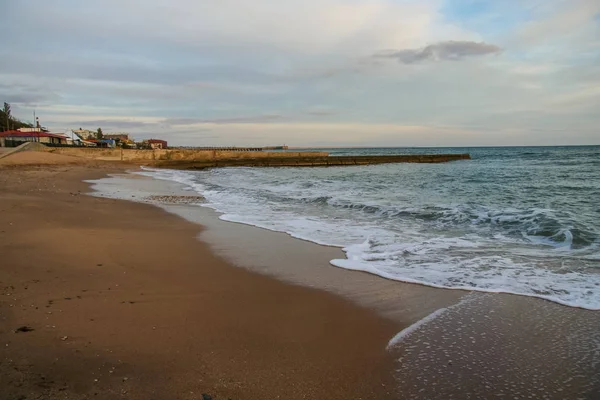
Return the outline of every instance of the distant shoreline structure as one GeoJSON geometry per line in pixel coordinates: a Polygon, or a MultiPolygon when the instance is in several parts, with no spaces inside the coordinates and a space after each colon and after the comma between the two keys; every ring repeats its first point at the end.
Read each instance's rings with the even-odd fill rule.
{"type": "Polygon", "coordinates": [[[563,144],[561,145],[467,145],[445,146],[366,146],[289,146],[288,149],[325,149],[329,150],[342,149],[458,149],[481,148],[546,148],[569,147],[600,147],[600,144],[563,144]]]}
{"type": "Polygon", "coordinates": [[[323,151],[257,151],[251,148],[210,148],[206,149],[192,148],[176,148],[145,150],[120,149],[78,148],[57,147],[49,150],[59,154],[95,159],[115,161],[140,162],[169,168],[188,169],[235,166],[274,167],[278,166],[295,167],[306,166],[339,166],[366,165],[390,163],[436,163],[463,160],[470,160],[470,154],[420,154],[388,155],[365,155],[333,156],[323,151]]]}
{"type": "Polygon", "coordinates": [[[282,146],[277,146],[255,147],[249,147],[227,146],[173,146],[169,148],[172,149],[196,150],[200,151],[240,151],[244,152],[251,151],[255,152],[259,151],[276,150],[287,150],[290,148],[284,145],[282,146]]]}

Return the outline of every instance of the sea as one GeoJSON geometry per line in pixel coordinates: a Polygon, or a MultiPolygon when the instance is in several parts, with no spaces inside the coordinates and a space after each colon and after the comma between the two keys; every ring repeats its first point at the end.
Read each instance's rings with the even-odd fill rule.
{"type": "Polygon", "coordinates": [[[179,183],[206,199],[201,205],[219,212],[221,219],[287,233],[296,238],[343,249],[345,257],[329,261],[335,267],[368,272],[388,279],[442,288],[498,293],[509,293],[546,299],[567,306],[600,311],[600,146],[568,146],[560,147],[392,148],[358,148],[312,149],[330,152],[330,156],[462,153],[469,153],[473,159],[439,164],[386,164],[367,166],[296,168],[225,168],[190,171],[144,168],[140,174],[179,183]]]}

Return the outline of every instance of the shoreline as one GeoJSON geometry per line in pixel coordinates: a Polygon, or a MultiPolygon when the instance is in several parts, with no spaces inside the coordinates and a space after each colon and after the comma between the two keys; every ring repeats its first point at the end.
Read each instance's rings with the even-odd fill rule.
{"type": "MultiPolygon", "coordinates": [[[[94,239],[112,243],[122,251],[110,251],[111,256],[128,262],[109,265],[119,268],[113,276],[104,276],[94,298],[92,309],[112,324],[113,312],[125,334],[109,324],[108,332],[92,330],[82,316],[64,308],[74,302],[64,285],[91,280],[78,272],[90,273],[98,268],[70,265],[62,282],[43,288],[63,291],[71,300],[58,296],[53,301],[60,304],[58,317],[53,303],[41,312],[45,319],[62,318],[62,324],[74,324],[92,338],[102,338],[101,346],[95,341],[86,346],[83,340],[54,332],[60,325],[46,325],[39,331],[15,334],[2,328],[0,337],[9,339],[10,364],[0,366],[9,375],[0,379],[0,388],[26,377],[30,389],[40,390],[40,375],[25,345],[29,335],[46,335],[43,344],[34,345],[36,357],[48,348],[53,355],[65,356],[64,345],[76,351],[66,356],[84,366],[76,352],[93,351],[98,358],[119,352],[117,361],[103,358],[98,371],[112,365],[96,383],[73,367],[54,382],[77,381],[87,395],[100,386],[107,392],[123,384],[117,379],[105,384],[104,380],[126,372],[127,382],[144,382],[126,396],[141,399],[167,389],[172,390],[166,397],[194,386],[194,394],[180,398],[198,398],[203,387],[214,387],[213,398],[301,398],[323,396],[327,398],[486,398],[494,396],[592,399],[600,390],[600,355],[595,345],[600,342],[600,313],[516,295],[472,293],[457,295],[458,290],[446,290],[389,280],[328,265],[329,257],[342,251],[251,226],[223,221],[209,208],[181,204],[155,205],[67,193],[46,179],[40,181],[52,195],[48,199],[78,212],[67,219],[94,239]],[[254,309],[250,316],[242,312],[243,323],[253,328],[250,337],[233,335],[246,345],[274,355],[265,369],[259,354],[244,348],[244,354],[231,351],[239,342],[231,340],[231,328],[240,326],[238,305],[254,309]],[[221,315],[198,321],[195,308],[198,299],[223,306],[228,312],[221,315]],[[113,284],[128,276],[152,282],[157,291],[147,304],[149,292],[113,284]],[[201,274],[218,275],[224,285],[232,285],[231,277],[237,275],[234,299],[222,298],[232,288],[195,283],[201,274]],[[104,220],[86,212],[91,204],[119,212],[119,216],[104,220]],[[173,275],[171,262],[162,249],[165,245],[178,247],[184,254],[175,255],[180,264],[173,275]],[[197,271],[198,265],[190,262],[191,248],[216,269],[197,271]],[[219,350],[195,358],[198,337],[219,350]],[[138,320],[119,319],[124,307],[143,311],[138,320]],[[95,232],[97,224],[112,228],[117,237],[111,239],[95,232]],[[267,377],[275,363],[286,374],[287,384],[282,386],[281,375],[267,377]],[[260,369],[237,371],[239,356],[248,365],[263,365],[260,369]],[[284,317],[286,330],[273,332],[272,324],[284,317]],[[23,358],[17,374],[9,368],[19,356],[23,358]],[[136,325],[147,327],[140,344],[136,325]],[[290,316],[282,302],[296,303],[290,316]],[[126,254],[137,248],[144,260],[126,254]],[[201,334],[188,330],[190,318],[201,334]],[[155,342],[154,330],[160,331],[161,342],[155,342]],[[183,315],[172,316],[172,309],[183,310],[183,315]],[[268,287],[268,293],[256,292],[258,287],[268,287]],[[287,390],[290,382],[301,391],[287,390]],[[231,375],[245,377],[232,383],[231,375]],[[296,347],[301,343],[308,348],[304,352],[296,347]],[[130,371],[142,374],[132,380],[130,371]],[[117,293],[121,302],[111,303],[117,293]],[[267,382],[258,387],[248,383],[267,382]],[[272,346],[284,346],[278,352],[272,346]],[[185,378],[173,378],[178,372],[185,378]],[[54,314],[43,315],[50,308],[54,314]]],[[[46,201],[46,192],[38,193],[26,178],[29,173],[21,171],[20,181],[5,191],[13,197],[13,208],[23,206],[19,199],[46,201]]],[[[159,186],[152,178],[128,176],[127,190],[148,191],[135,185],[147,182],[153,195],[179,194],[180,186],[164,180],[159,186]]],[[[83,169],[97,178],[108,172],[122,177],[131,166],[96,163],[96,167],[52,167],[67,175],[80,173],[69,169],[83,169]]],[[[26,254],[44,262],[57,251],[53,246],[41,251],[40,242],[35,242],[37,250],[26,254]]],[[[16,248],[32,241],[31,228],[49,223],[43,218],[31,222],[27,236],[16,248]]],[[[27,315],[37,312],[27,308],[27,301],[7,309],[27,315]]],[[[51,394],[72,390],[69,384],[53,385],[51,394]]],[[[34,285],[30,279],[19,295],[30,295],[34,285]]],[[[0,250],[15,251],[15,242],[8,242],[0,250]]],[[[88,398],[78,389],[69,398],[88,398]]],[[[0,310],[6,310],[6,296],[0,297],[0,310]]],[[[4,209],[7,196],[0,196],[0,204],[4,209]]],[[[87,187],[86,183],[71,181],[74,186],[87,187]]],[[[3,271],[0,280],[4,286],[7,271],[3,271]]],[[[32,175],[49,173],[34,169],[32,175]]]]}
{"type": "MultiPolygon", "coordinates": [[[[234,265],[296,285],[324,290],[346,298],[356,304],[364,306],[397,323],[399,331],[416,322],[437,309],[450,306],[460,301],[470,291],[438,288],[388,279],[365,271],[354,271],[332,265],[331,259],[346,257],[341,247],[320,244],[312,241],[295,237],[287,233],[238,222],[220,219],[221,212],[195,204],[173,204],[157,202],[149,202],[153,205],[203,227],[197,238],[211,246],[212,251],[234,265]]],[[[198,193],[186,189],[181,183],[129,173],[114,175],[110,178],[91,182],[96,196],[146,203],[143,199],[153,195],[164,196],[168,195],[181,196],[198,193]]]]}
{"type": "MultiPolygon", "coordinates": [[[[408,284],[409,289],[413,285],[421,286],[430,289],[436,289],[435,294],[446,292],[447,302],[438,303],[437,308],[445,307],[457,302],[463,297],[471,292],[521,296],[546,301],[568,307],[591,311],[599,311],[600,309],[587,306],[569,303],[558,298],[541,294],[528,294],[502,289],[484,289],[476,287],[455,286],[451,287],[415,280],[401,279],[383,274],[362,269],[349,268],[337,265],[334,261],[344,261],[348,259],[348,255],[343,249],[348,245],[335,245],[296,235],[292,233],[233,219],[222,218],[224,213],[216,210],[211,206],[204,206],[198,198],[195,203],[189,204],[184,202],[140,201],[143,203],[153,204],[185,219],[205,227],[210,226],[216,229],[227,231],[227,235],[220,234],[220,240],[212,240],[212,244],[215,249],[222,247],[218,242],[227,240],[231,236],[236,236],[235,230],[244,230],[248,238],[258,234],[262,238],[255,242],[253,246],[262,247],[260,242],[269,242],[274,240],[285,246],[285,241],[278,240],[276,235],[283,235],[291,239],[290,243],[305,242],[311,245],[306,247],[308,253],[316,252],[321,253],[321,247],[327,247],[335,250],[325,254],[320,258],[310,260],[314,263],[318,263],[326,268],[333,266],[349,272],[361,272],[402,285],[408,284]],[[238,228],[226,229],[231,223],[238,228]],[[453,296],[449,292],[456,292],[460,293],[453,296]]],[[[202,196],[186,184],[137,173],[153,171],[142,168],[142,172],[130,170],[126,173],[114,177],[116,187],[131,186],[132,181],[136,183],[132,192],[137,194],[130,198],[128,194],[111,193],[112,189],[104,183],[108,179],[90,182],[98,186],[94,195],[111,198],[122,198],[126,200],[139,202],[141,197],[153,195],[158,192],[167,197],[172,195],[185,197],[192,193],[202,199],[202,196]]],[[[236,251],[235,247],[244,246],[243,241],[238,238],[238,243],[227,251],[222,252],[223,257],[231,257],[231,261],[244,267],[243,257],[229,254],[236,251]]],[[[205,240],[211,241],[210,234],[205,240]]],[[[286,279],[285,275],[279,278],[286,279]]]]}
{"type": "Polygon", "coordinates": [[[384,347],[397,330],[394,324],[333,294],[282,282],[228,264],[195,237],[202,228],[153,206],[82,195],[89,186],[81,180],[104,176],[106,172],[121,172],[123,168],[96,163],[95,167],[79,166],[3,168],[0,223],[4,264],[14,268],[2,268],[2,338],[5,345],[0,384],[11,397],[36,395],[87,398],[99,393],[104,398],[172,398],[198,398],[203,393],[218,398],[246,399],[259,398],[394,398],[393,357],[384,347]],[[19,326],[31,326],[33,332],[13,333],[19,326]]]}
{"type": "MultiPolygon", "coordinates": [[[[199,238],[210,244],[213,251],[236,265],[298,285],[329,291],[376,312],[397,325],[397,332],[389,341],[388,349],[397,357],[395,376],[401,398],[420,398],[445,399],[470,395],[481,398],[498,395],[537,397],[541,391],[550,399],[570,396],[585,399],[600,391],[600,375],[594,372],[600,364],[600,355],[594,347],[600,336],[595,327],[600,323],[600,313],[582,308],[569,307],[544,299],[520,295],[444,289],[386,279],[363,271],[351,271],[330,265],[329,261],[342,255],[341,249],[298,239],[285,233],[219,219],[220,214],[210,208],[183,204],[173,205],[163,204],[159,207],[205,226],[199,238]],[[556,344],[554,335],[567,336],[568,340],[556,344]],[[423,385],[424,381],[436,382],[432,388],[423,385]],[[494,359],[489,358],[493,348],[494,359]],[[456,374],[463,377],[459,382],[456,374]]],[[[163,193],[198,193],[183,189],[179,183],[135,175],[122,176],[130,190],[134,180],[136,190],[163,193]]]]}

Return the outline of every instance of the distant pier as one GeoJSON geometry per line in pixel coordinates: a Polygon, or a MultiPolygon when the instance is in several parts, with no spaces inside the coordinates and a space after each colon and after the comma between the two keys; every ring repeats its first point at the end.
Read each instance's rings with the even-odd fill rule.
{"type": "Polygon", "coordinates": [[[217,151],[240,152],[259,152],[270,149],[272,148],[254,147],[177,147],[171,149],[175,150],[180,149],[185,150],[208,151],[217,151]]]}
{"type": "Polygon", "coordinates": [[[99,160],[131,162],[133,163],[179,169],[201,169],[205,168],[243,166],[254,167],[313,167],[367,165],[391,163],[440,163],[470,159],[470,154],[399,155],[375,156],[330,156],[328,152],[268,151],[256,151],[251,148],[210,148],[180,148],[147,150],[133,149],[70,148],[54,148],[47,150],[61,154],[99,160]]]}

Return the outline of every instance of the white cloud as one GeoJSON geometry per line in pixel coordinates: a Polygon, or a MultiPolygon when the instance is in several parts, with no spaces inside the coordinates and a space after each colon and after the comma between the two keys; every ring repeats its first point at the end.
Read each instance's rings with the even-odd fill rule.
{"type": "Polygon", "coordinates": [[[497,9],[507,6],[520,17],[508,28],[497,27],[492,36],[481,23],[474,32],[442,13],[452,3],[440,0],[255,0],[146,0],[89,0],[25,0],[10,3],[0,19],[0,33],[20,33],[0,50],[0,97],[15,104],[14,112],[29,115],[34,107],[42,119],[62,128],[87,121],[130,130],[137,135],[160,134],[178,141],[211,140],[213,144],[261,144],[293,142],[449,145],[455,143],[518,144],[519,133],[541,144],[548,142],[546,131],[567,132],[576,126],[589,143],[600,118],[589,110],[600,107],[600,99],[595,88],[600,86],[599,1],[509,0],[497,9]],[[372,54],[384,54],[401,62],[391,62],[372,54]],[[199,124],[176,124],[172,121],[204,121],[199,124]],[[457,62],[429,62],[449,59],[457,62]]]}
{"type": "Polygon", "coordinates": [[[70,1],[28,1],[20,3],[22,13],[32,15],[22,23],[55,28],[68,25],[70,31],[75,33],[81,30],[98,30],[98,34],[104,37],[126,35],[133,38],[154,39],[188,45],[192,47],[215,46],[230,46],[229,50],[244,52],[247,46],[273,47],[279,51],[296,51],[311,55],[334,52],[338,54],[369,54],[375,49],[398,48],[421,46],[431,41],[441,40],[449,36],[457,40],[478,38],[477,34],[467,32],[445,21],[439,12],[440,0],[402,0],[398,1],[368,0],[345,1],[341,0],[256,0],[252,1],[240,0],[199,1],[193,0],[147,0],[141,3],[137,0],[88,0],[82,6],[68,7],[70,1]],[[33,7],[37,12],[31,13],[33,7]]]}

